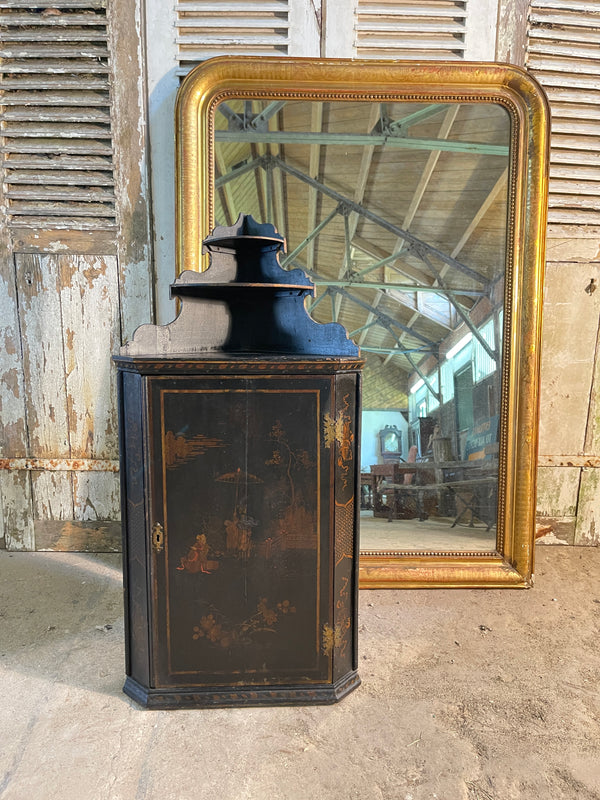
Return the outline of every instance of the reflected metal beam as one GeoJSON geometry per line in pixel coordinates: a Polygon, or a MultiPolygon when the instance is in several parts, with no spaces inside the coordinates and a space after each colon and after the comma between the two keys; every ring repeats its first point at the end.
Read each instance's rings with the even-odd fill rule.
{"type": "Polygon", "coordinates": [[[476,142],[465,142],[442,139],[423,139],[396,135],[374,134],[351,134],[319,132],[260,131],[247,127],[242,130],[216,130],[214,135],[217,142],[238,143],[242,142],[313,145],[336,145],[349,147],[382,146],[414,150],[441,151],[508,157],[509,151],[508,146],[487,144],[476,142]]]}
{"type": "Polygon", "coordinates": [[[427,388],[436,399],[441,404],[441,396],[439,392],[434,389],[428,378],[420,368],[408,352],[405,356],[414,370],[419,376],[423,381],[427,388]]]}
{"type": "Polygon", "coordinates": [[[298,254],[312,241],[317,237],[320,233],[334,218],[340,212],[337,206],[331,213],[314,228],[311,232],[291,253],[281,260],[281,266],[284,267],[289,263],[291,263],[298,254]]]}
{"type": "Polygon", "coordinates": [[[385,130],[394,133],[403,129],[424,121],[445,111],[448,109],[448,104],[442,105],[428,105],[427,107],[406,116],[388,124],[385,130]]]}
{"type": "MultiPolygon", "coordinates": [[[[488,355],[497,363],[499,362],[499,354],[497,350],[493,350],[486,341],[470,318],[453,298],[454,297],[448,297],[459,316],[488,355]]],[[[436,270],[434,266],[429,263],[430,268],[436,275],[438,283],[443,289],[445,286],[441,272],[436,270]]],[[[428,258],[424,257],[427,262],[428,258]]]]}
{"type": "Polygon", "coordinates": [[[388,231],[403,239],[410,245],[414,246],[415,254],[424,261],[421,253],[425,252],[438,258],[484,286],[488,289],[489,279],[443,252],[383,218],[366,208],[307,175],[274,155],[268,158],[275,162],[279,168],[302,181],[317,188],[324,194],[342,204],[388,231]]]}
{"type": "Polygon", "coordinates": [[[314,279],[315,285],[332,286],[338,286],[348,288],[361,288],[383,290],[393,289],[406,292],[425,293],[430,293],[448,297],[455,296],[483,297],[488,296],[487,292],[448,287],[386,282],[375,282],[355,280],[340,280],[330,279],[322,276],[314,279]]]}
{"type": "MultiPolygon", "coordinates": [[[[401,349],[399,348],[388,348],[368,346],[361,346],[361,351],[388,356],[414,354],[412,353],[421,354],[432,354],[432,351],[426,349],[414,348],[401,349]]],[[[348,337],[352,338],[350,333],[348,337]]]]}
{"type": "Polygon", "coordinates": [[[439,343],[432,340],[426,336],[403,324],[381,311],[372,305],[356,297],[345,289],[337,287],[328,287],[328,291],[332,294],[336,293],[340,293],[351,302],[372,313],[378,320],[380,325],[383,327],[399,342],[397,337],[392,328],[398,328],[423,342],[429,346],[437,350],[439,343]]]}

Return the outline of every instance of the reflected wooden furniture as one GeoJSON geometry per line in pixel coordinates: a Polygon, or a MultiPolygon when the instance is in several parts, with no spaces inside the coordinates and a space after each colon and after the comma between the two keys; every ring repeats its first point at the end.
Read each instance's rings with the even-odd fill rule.
{"type": "Polygon", "coordinates": [[[452,527],[462,523],[474,527],[476,519],[486,525],[486,530],[490,530],[496,523],[497,496],[496,492],[498,464],[495,459],[474,461],[428,462],[418,462],[414,464],[395,464],[393,472],[393,481],[379,487],[379,503],[387,508],[389,520],[407,518],[427,519],[431,513],[427,506],[429,501],[438,516],[454,516],[452,527]],[[407,475],[414,475],[414,482],[408,484],[402,479],[407,475]]]}
{"type": "Polygon", "coordinates": [[[360,506],[361,510],[373,510],[373,502],[374,494],[373,489],[374,477],[371,473],[361,472],[360,476],[361,500],[360,506]]]}
{"type": "Polygon", "coordinates": [[[370,466],[372,480],[373,512],[374,517],[385,518],[389,517],[389,507],[383,502],[382,495],[382,484],[393,483],[394,479],[394,470],[395,464],[385,463],[370,466]]]}

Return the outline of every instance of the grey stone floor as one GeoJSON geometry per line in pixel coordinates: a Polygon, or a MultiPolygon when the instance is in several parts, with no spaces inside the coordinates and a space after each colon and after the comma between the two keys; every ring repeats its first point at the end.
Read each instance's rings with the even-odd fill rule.
{"type": "Polygon", "coordinates": [[[144,711],[123,695],[123,630],[119,555],[0,552],[0,797],[4,800],[328,800],[589,800],[600,797],[600,549],[537,547],[536,587],[531,590],[389,590],[360,592],[360,669],[363,685],[336,706],[185,711],[144,711]]]}

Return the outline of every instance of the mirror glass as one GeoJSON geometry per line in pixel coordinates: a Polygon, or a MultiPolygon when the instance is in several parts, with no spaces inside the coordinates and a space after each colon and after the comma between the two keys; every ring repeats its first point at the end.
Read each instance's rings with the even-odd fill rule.
{"type": "Polygon", "coordinates": [[[361,552],[375,554],[407,552],[494,553],[497,548],[499,434],[506,260],[508,236],[511,117],[501,103],[334,101],[228,98],[214,107],[214,222],[219,225],[232,225],[240,213],[251,214],[259,222],[273,222],[288,242],[282,266],[306,270],[315,283],[316,295],[307,305],[315,321],[342,323],[365,357],[361,446],[361,552]]]}

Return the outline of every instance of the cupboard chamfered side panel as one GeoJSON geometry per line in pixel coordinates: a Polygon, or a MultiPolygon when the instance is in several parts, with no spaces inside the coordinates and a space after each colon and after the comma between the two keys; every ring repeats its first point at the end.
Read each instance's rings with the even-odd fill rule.
{"type": "Polygon", "coordinates": [[[144,421],[146,417],[144,379],[138,374],[127,371],[120,373],[120,444],[122,464],[121,475],[124,582],[126,659],[126,671],[128,675],[134,675],[138,681],[148,684],[151,680],[150,663],[148,577],[149,539],[147,519],[147,494],[144,443],[144,421]]]}
{"type": "Polygon", "coordinates": [[[356,500],[358,496],[357,481],[360,475],[358,447],[360,440],[358,405],[358,377],[356,373],[337,375],[335,395],[335,498],[334,527],[335,555],[333,629],[329,634],[332,638],[333,672],[334,680],[338,680],[357,667],[357,632],[355,627],[357,595],[357,518],[358,508],[356,500]]]}

